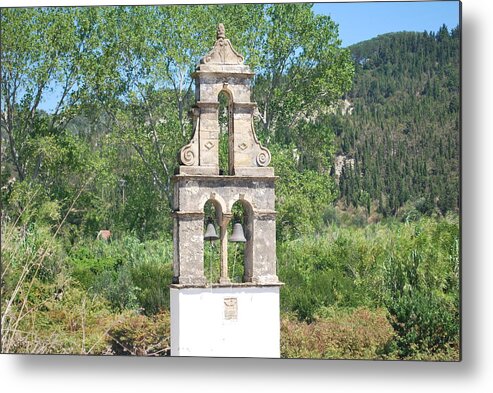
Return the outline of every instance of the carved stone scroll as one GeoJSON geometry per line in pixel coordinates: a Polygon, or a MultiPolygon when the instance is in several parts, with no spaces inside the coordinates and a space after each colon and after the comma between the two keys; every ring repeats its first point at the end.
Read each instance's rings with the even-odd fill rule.
{"type": "Polygon", "coordinates": [[[271,158],[271,154],[269,150],[263,146],[261,144],[256,135],[254,127],[254,120],[252,115],[251,124],[251,132],[253,136],[258,150],[260,150],[257,155],[256,158],[256,162],[258,166],[262,167],[266,167],[270,164],[271,158]]]}
{"type": "Polygon", "coordinates": [[[262,167],[264,167],[268,166],[271,160],[271,156],[270,152],[267,148],[261,147],[261,151],[258,154],[256,158],[257,164],[262,167]]]}
{"type": "Polygon", "coordinates": [[[195,126],[194,135],[190,143],[181,148],[180,153],[180,163],[186,166],[191,166],[198,165],[199,160],[198,159],[198,144],[197,142],[199,126],[199,120],[198,117],[195,126]]]}

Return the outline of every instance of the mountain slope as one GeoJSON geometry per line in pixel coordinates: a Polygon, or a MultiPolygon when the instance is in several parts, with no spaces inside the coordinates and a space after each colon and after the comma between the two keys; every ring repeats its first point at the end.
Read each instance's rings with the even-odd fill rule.
{"type": "Polygon", "coordinates": [[[385,216],[397,214],[404,205],[406,210],[428,214],[435,213],[444,214],[459,207],[460,180],[459,176],[460,132],[460,40],[458,28],[448,31],[444,25],[437,33],[422,33],[406,32],[386,34],[350,47],[356,66],[354,85],[345,102],[346,110],[332,118],[332,126],[337,136],[336,174],[339,180],[340,198],[346,206],[364,206],[369,210],[376,210],[385,216]]]}

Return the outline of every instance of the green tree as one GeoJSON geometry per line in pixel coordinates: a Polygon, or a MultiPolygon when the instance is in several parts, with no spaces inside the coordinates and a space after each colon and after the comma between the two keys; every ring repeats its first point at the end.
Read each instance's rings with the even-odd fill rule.
{"type": "Polygon", "coordinates": [[[94,179],[81,201],[85,217],[74,218],[74,224],[86,223],[92,231],[99,226],[118,225],[136,225],[145,229],[153,218],[153,207],[166,215],[171,206],[172,193],[170,180],[177,164],[176,152],[190,138],[192,129],[187,113],[194,100],[191,74],[200,58],[214,42],[217,23],[225,23],[227,35],[257,73],[253,86],[254,95],[259,105],[259,137],[267,144],[275,142],[280,147],[298,145],[295,169],[323,172],[329,189],[333,136],[331,127],[325,125],[326,116],[340,97],[350,86],[353,70],[348,51],[340,48],[336,25],[328,16],[315,16],[309,4],[269,5],[249,5],[9,9],[2,14],[3,52],[2,103],[5,107],[2,131],[7,136],[6,153],[9,170],[21,180],[41,182],[52,198],[65,199],[75,187],[63,189],[69,177],[81,181],[90,177],[94,179]],[[51,89],[60,90],[59,101],[52,112],[44,113],[39,108],[51,89]],[[126,204],[122,203],[121,184],[126,184],[126,204]],[[141,193],[146,188],[153,191],[141,193]]]}
{"type": "Polygon", "coordinates": [[[63,149],[60,145],[64,143],[59,137],[76,114],[86,90],[83,77],[94,64],[91,60],[91,53],[102,45],[95,33],[98,25],[97,12],[90,8],[26,8],[24,9],[4,9],[1,14],[2,42],[2,76],[1,80],[2,102],[2,136],[7,142],[4,160],[12,167],[19,180],[36,180],[48,165],[43,165],[48,161],[57,159],[56,155],[63,149]],[[39,109],[41,103],[49,96],[56,96],[56,102],[52,112],[47,114],[39,109]]]}
{"type": "Polygon", "coordinates": [[[338,37],[337,26],[329,16],[314,15],[311,4],[277,4],[266,7],[266,19],[265,44],[262,48],[261,65],[255,84],[255,98],[259,104],[262,131],[267,141],[271,140],[283,143],[290,143],[292,130],[307,119],[315,118],[329,108],[350,88],[354,71],[349,52],[340,47],[341,43],[338,37]]]}

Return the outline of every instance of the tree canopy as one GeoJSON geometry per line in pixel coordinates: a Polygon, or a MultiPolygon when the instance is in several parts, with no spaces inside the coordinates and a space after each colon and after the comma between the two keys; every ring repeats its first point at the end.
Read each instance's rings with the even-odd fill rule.
{"type": "MultiPolygon", "coordinates": [[[[21,188],[41,187],[36,201],[50,200],[63,209],[68,208],[68,200],[84,186],[84,191],[74,209],[80,216],[70,215],[75,225],[91,231],[103,226],[116,226],[141,233],[168,230],[171,194],[170,179],[177,164],[176,151],[190,139],[191,125],[187,113],[194,100],[191,74],[197,62],[213,44],[216,27],[219,21],[226,26],[227,36],[256,73],[253,89],[258,108],[257,132],[263,143],[282,152],[279,157],[286,157],[290,166],[308,179],[319,179],[324,197],[313,199],[313,203],[326,203],[335,197],[333,183],[329,176],[332,150],[330,130],[319,120],[351,86],[354,68],[349,51],[341,47],[336,24],[327,16],[315,15],[310,4],[107,7],[4,9],[2,13],[2,119],[4,204],[20,207],[26,198],[21,188]],[[46,101],[54,106],[47,111],[46,101]]],[[[305,198],[304,189],[296,188],[298,198],[305,198]]],[[[293,194],[281,195],[288,200],[293,194]]]]}

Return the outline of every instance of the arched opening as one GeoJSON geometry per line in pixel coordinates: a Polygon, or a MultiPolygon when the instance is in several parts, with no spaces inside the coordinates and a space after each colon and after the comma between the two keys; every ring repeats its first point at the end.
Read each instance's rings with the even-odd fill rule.
{"type": "Polygon", "coordinates": [[[253,213],[250,205],[243,200],[238,200],[233,204],[232,209],[233,217],[228,228],[228,270],[231,283],[240,283],[250,281],[252,266],[252,217],[253,213]]]}
{"type": "Polygon", "coordinates": [[[219,134],[219,166],[220,174],[227,175],[232,175],[232,149],[230,148],[233,131],[232,96],[227,90],[223,90],[219,93],[218,98],[219,105],[218,112],[219,134]]]}
{"type": "Polygon", "coordinates": [[[222,214],[221,207],[216,201],[209,199],[204,206],[204,273],[207,284],[217,283],[219,280],[221,272],[220,261],[220,252],[219,237],[220,229],[218,223],[220,222],[222,214]]]}

